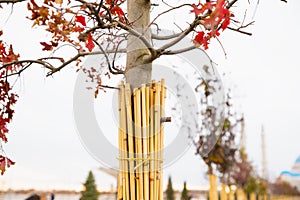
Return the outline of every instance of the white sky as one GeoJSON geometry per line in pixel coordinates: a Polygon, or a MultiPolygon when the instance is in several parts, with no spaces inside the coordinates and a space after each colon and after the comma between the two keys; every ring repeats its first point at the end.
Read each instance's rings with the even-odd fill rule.
{"type": "MultiPolygon", "coordinates": [[[[248,30],[254,34],[250,37],[227,30],[219,37],[227,53],[227,59],[225,59],[222,50],[217,42],[212,43],[208,52],[211,57],[218,65],[218,70],[227,74],[224,79],[225,85],[234,87],[235,91],[237,104],[245,114],[247,139],[247,150],[251,159],[258,170],[261,170],[261,153],[260,134],[261,124],[265,126],[268,164],[269,173],[271,178],[278,176],[281,170],[289,170],[300,152],[299,140],[300,126],[298,122],[300,116],[299,63],[300,28],[298,27],[300,2],[296,0],[289,0],[288,5],[279,0],[262,0],[259,5],[254,19],[256,24],[248,30]]],[[[75,70],[70,68],[66,69],[55,75],[55,78],[45,78],[45,73],[36,66],[24,74],[18,83],[20,97],[16,107],[15,117],[10,127],[9,143],[5,147],[7,154],[18,163],[12,167],[0,179],[0,187],[51,189],[81,189],[81,185],[90,169],[95,173],[97,182],[100,189],[109,189],[116,181],[108,175],[96,170],[99,165],[87,152],[81,144],[74,124],[72,106],[74,85],[76,76],[75,70]]],[[[5,24],[8,13],[1,13],[0,22],[8,40],[24,58],[28,57],[35,58],[43,53],[36,49],[41,49],[39,42],[44,41],[45,36],[31,30],[29,22],[23,17],[23,11],[15,7],[12,15],[5,24]]],[[[201,160],[190,152],[164,171],[165,180],[171,174],[175,188],[181,188],[184,180],[194,188],[206,182],[204,177],[205,169],[201,160]]],[[[254,4],[248,12],[248,18],[252,17],[254,4]]],[[[185,20],[177,23],[185,24],[185,20]]]]}

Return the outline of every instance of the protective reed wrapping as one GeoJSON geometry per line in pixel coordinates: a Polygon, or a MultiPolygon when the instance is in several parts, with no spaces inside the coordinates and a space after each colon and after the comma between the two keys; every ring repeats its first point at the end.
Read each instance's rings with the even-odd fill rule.
{"type": "Polygon", "coordinates": [[[118,192],[118,199],[129,200],[163,200],[163,180],[162,171],[164,138],[163,123],[165,119],[164,114],[164,110],[166,91],[164,84],[164,79],[159,82],[152,81],[152,83],[147,85],[143,85],[139,88],[134,88],[132,92],[129,84],[125,84],[122,82],[119,86],[119,157],[118,192]]]}

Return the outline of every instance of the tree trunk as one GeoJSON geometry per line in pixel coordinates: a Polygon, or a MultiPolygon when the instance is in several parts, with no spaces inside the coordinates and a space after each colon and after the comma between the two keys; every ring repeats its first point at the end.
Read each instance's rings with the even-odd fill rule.
{"type": "MultiPolygon", "coordinates": [[[[126,82],[130,83],[132,88],[140,87],[142,83],[143,84],[149,83],[151,81],[152,65],[151,63],[145,63],[145,57],[149,57],[150,53],[144,43],[136,37],[132,35],[129,35],[127,46],[127,51],[126,70],[125,74],[126,82]]],[[[150,0],[127,0],[128,18],[130,26],[136,31],[142,34],[146,39],[151,44],[151,31],[149,27],[150,19],[150,12],[151,4],[150,0]]]]}

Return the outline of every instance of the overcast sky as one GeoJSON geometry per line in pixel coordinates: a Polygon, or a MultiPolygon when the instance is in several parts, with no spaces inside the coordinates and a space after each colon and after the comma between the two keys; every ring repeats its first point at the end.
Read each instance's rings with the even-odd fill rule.
{"type": "MultiPolygon", "coordinates": [[[[264,0],[259,2],[256,12],[254,2],[246,14],[250,21],[254,13],[255,25],[247,29],[254,34],[250,37],[227,30],[223,33],[220,38],[227,54],[226,59],[220,45],[213,41],[207,54],[218,64],[217,68],[221,74],[226,73],[223,80],[225,86],[234,88],[235,99],[239,109],[245,114],[247,141],[247,151],[257,170],[261,171],[261,141],[260,134],[262,124],[265,128],[268,168],[271,179],[277,177],[282,170],[289,170],[300,152],[300,126],[299,122],[300,116],[300,81],[299,76],[300,68],[299,54],[300,36],[299,18],[300,1],[291,0],[286,4],[278,0],[264,0]]],[[[10,168],[0,180],[0,187],[51,189],[81,189],[81,184],[85,179],[89,170],[94,171],[99,189],[109,189],[111,184],[117,183],[113,178],[97,170],[100,165],[85,149],[81,143],[77,133],[73,117],[73,93],[76,74],[74,68],[68,68],[57,74],[52,78],[45,78],[45,71],[36,67],[29,70],[21,77],[17,87],[20,97],[16,107],[15,117],[10,126],[9,143],[4,146],[8,155],[15,161],[16,165],[10,168]]],[[[24,19],[24,7],[15,6],[12,16],[8,18],[10,10],[4,10],[0,17],[0,26],[4,31],[7,42],[12,43],[23,58],[35,58],[39,55],[49,55],[40,52],[39,41],[45,41],[45,35],[41,35],[38,31],[32,31],[30,22],[24,19]]],[[[171,175],[176,188],[181,188],[184,180],[193,188],[206,183],[205,174],[205,167],[201,160],[190,150],[180,159],[164,171],[164,177],[171,175]]],[[[176,23],[185,24],[187,20],[176,23]]],[[[182,19],[176,15],[176,19],[182,19]]],[[[100,109],[98,115],[102,114],[100,109]]]]}

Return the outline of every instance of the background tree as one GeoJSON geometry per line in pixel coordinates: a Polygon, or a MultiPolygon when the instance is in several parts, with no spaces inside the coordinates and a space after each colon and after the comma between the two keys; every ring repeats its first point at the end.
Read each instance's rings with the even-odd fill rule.
{"type": "MultiPolygon", "coordinates": [[[[33,26],[45,31],[50,36],[48,40],[40,42],[42,50],[52,52],[52,56],[38,57],[33,59],[23,58],[14,49],[11,45],[0,39],[0,101],[1,105],[0,116],[0,137],[2,142],[7,142],[6,134],[8,133],[7,125],[11,122],[14,113],[13,106],[16,102],[18,96],[13,91],[14,83],[22,73],[35,65],[39,65],[46,70],[47,76],[51,76],[69,66],[75,66],[77,71],[81,70],[86,73],[90,81],[94,83],[95,97],[101,89],[107,87],[102,82],[100,74],[103,72],[103,68],[108,67],[107,76],[122,74],[133,87],[138,87],[143,83],[147,83],[151,81],[152,62],[164,55],[174,55],[197,48],[207,49],[211,40],[218,37],[221,31],[227,29],[234,16],[230,10],[237,0],[228,1],[222,0],[186,3],[174,2],[170,5],[164,1],[159,3],[167,5],[167,9],[163,9],[161,13],[156,16],[150,22],[150,12],[156,5],[147,0],[110,0],[90,1],[80,0],[70,1],[65,0],[21,1],[0,1],[1,6],[10,3],[27,2],[27,8],[31,15],[27,18],[32,21],[33,26]],[[159,35],[159,25],[157,21],[167,14],[184,8],[189,8],[187,15],[195,16],[186,27],[181,27],[179,32],[171,35],[159,35]],[[83,65],[82,59],[92,55],[103,55],[103,62],[96,66],[89,68],[83,65]],[[191,43],[184,47],[176,49],[171,49],[186,36],[192,37],[191,43]],[[117,57],[126,53],[126,64],[116,65],[115,61],[117,57]],[[165,44],[158,47],[153,47],[152,40],[165,40],[165,44]],[[73,55],[55,55],[57,48],[73,55]],[[156,34],[151,32],[151,27],[157,27],[156,34]]],[[[0,169],[2,174],[7,167],[14,163],[6,157],[4,153],[0,153],[0,169]]],[[[235,18],[236,28],[229,28],[235,31],[248,34],[240,29],[247,27],[243,22],[239,23],[235,18]]],[[[0,30],[0,37],[4,34],[10,34],[0,30]]]]}
{"type": "Polygon", "coordinates": [[[81,193],[82,196],[81,196],[80,200],[98,200],[99,194],[98,190],[97,192],[97,187],[96,185],[94,176],[92,172],[90,170],[89,173],[87,177],[86,182],[82,185],[84,185],[84,189],[81,193]]]}
{"type": "Polygon", "coordinates": [[[255,190],[255,188],[252,189],[252,185],[251,182],[255,182],[254,175],[255,177],[255,172],[253,167],[250,161],[248,161],[248,158],[247,153],[246,153],[244,148],[240,149],[237,160],[236,164],[235,162],[233,178],[235,182],[239,187],[247,189],[246,191],[249,193],[255,190]]]}
{"type": "Polygon", "coordinates": [[[166,196],[167,200],[174,200],[174,192],[172,184],[171,176],[168,177],[168,182],[166,192],[166,196]]]}
{"type": "Polygon", "coordinates": [[[186,186],[186,182],[185,180],[183,187],[183,189],[181,193],[181,200],[189,200],[190,198],[189,199],[188,191],[186,186]]]}
{"type": "Polygon", "coordinates": [[[272,196],[273,195],[298,195],[299,197],[300,193],[299,190],[295,187],[291,186],[289,183],[284,181],[279,178],[277,179],[276,179],[275,183],[270,184],[270,188],[272,196]]]}
{"type": "Polygon", "coordinates": [[[200,84],[198,89],[202,88],[202,97],[201,101],[202,109],[201,113],[202,121],[198,140],[194,141],[196,148],[196,154],[202,158],[208,167],[208,174],[220,173],[222,182],[228,184],[232,181],[232,172],[233,166],[236,161],[236,153],[237,149],[236,140],[236,135],[240,133],[241,129],[241,123],[243,120],[234,109],[233,102],[230,89],[226,94],[225,101],[220,105],[214,105],[214,101],[213,96],[217,91],[219,87],[219,80],[210,80],[200,84]]]}

